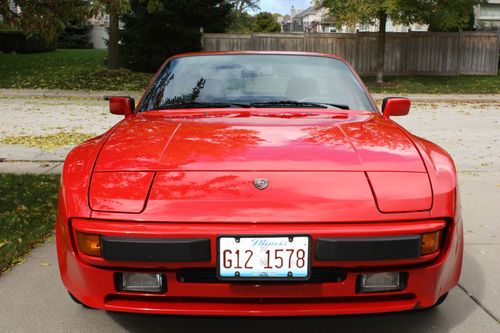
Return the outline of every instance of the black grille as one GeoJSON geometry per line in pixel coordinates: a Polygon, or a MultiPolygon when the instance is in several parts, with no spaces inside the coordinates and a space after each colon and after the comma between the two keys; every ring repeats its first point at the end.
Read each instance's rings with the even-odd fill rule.
{"type": "MultiPolygon", "coordinates": [[[[259,283],[315,283],[338,282],[342,282],[346,277],[346,270],[337,268],[312,268],[310,280],[297,282],[293,280],[289,282],[285,281],[276,282],[267,280],[259,281],[259,283]]],[[[216,274],[216,268],[189,268],[187,269],[180,269],[177,273],[177,281],[185,283],[227,283],[217,279],[216,274]]],[[[233,283],[257,283],[254,279],[253,281],[230,282],[233,283]]]]}
{"type": "Polygon", "coordinates": [[[103,258],[107,260],[122,261],[159,262],[198,262],[210,260],[210,240],[207,238],[143,238],[121,237],[112,237],[102,236],[103,258]]]}
{"type": "Polygon", "coordinates": [[[318,238],[316,241],[316,259],[320,261],[356,261],[379,260],[410,259],[419,258],[421,243],[420,235],[408,235],[406,236],[384,237],[364,237],[324,238],[318,238]]]}

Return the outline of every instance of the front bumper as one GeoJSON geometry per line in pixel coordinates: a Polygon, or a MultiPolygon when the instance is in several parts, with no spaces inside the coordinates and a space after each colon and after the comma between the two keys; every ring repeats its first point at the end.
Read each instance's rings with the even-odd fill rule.
{"type": "Polygon", "coordinates": [[[166,314],[243,316],[284,316],[354,314],[401,311],[433,306],[438,298],[457,284],[461,268],[463,245],[462,223],[447,222],[443,221],[339,224],[201,224],[139,223],[101,221],[74,219],[69,225],[57,220],[57,242],[60,272],[66,288],[77,298],[90,307],[114,311],[166,314]],[[335,269],[341,278],[320,281],[271,283],[233,283],[204,280],[185,280],[180,273],[197,268],[209,273],[216,265],[216,238],[225,234],[311,234],[314,248],[320,239],[331,237],[403,237],[441,230],[444,226],[446,232],[441,249],[438,253],[417,258],[383,259],[364,261],[326,261],[313,257],[312,264],[313,269],[335,269]],[[74,239],[75,231],[95,233],[108,237],[165,238],[189,239],[204,238],[210,240],[210,255],[208,260],[196,262],[152,262],[108,260],[86,256],[76,249],[74,239]],[[125,271],[162,272],[166,277],[168,290],[163,294],[148,294],[117,291],[115,284],[115,273],[125,271]],[[360,272],[397,271],[407,273],[406,287],[401,291],[364,294],[357,293],[357,280],[360,272]]]}

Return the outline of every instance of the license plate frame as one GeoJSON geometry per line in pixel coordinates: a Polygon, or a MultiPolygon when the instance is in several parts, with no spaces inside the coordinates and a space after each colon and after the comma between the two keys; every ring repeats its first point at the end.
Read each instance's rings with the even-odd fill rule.
{"type": "Polygon", "coordinates": [[[311,278],[312,256],[312,239],[311,235],[307,234],[244,234],[246,235],[238,234],[237,235],[231,234],[224,235],[219,235],[216,240],[216,276],[218,280],[234,282],[296,282],[307,281],[311,278]],[[250,277],[232,276],[221,276],[221,262],[220,260],[221,252],[220,240],[223,238],[262,238],[266,239],[279,238],[294,238],[297,237],[308,237],[307,256],[307,274],[303,277],[272,277],[254,276],[250,277]]]}

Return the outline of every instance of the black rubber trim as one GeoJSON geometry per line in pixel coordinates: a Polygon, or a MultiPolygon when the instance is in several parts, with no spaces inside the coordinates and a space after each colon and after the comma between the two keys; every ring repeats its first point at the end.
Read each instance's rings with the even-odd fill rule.
{"type": "Polygon", "coordinates": [[[202,262],[211,260],[210,241],[208,238],[139,238],[117,237],[110,237],[104,236],[102,238],[103,258],[107,260],[116,261],[167,262],[202,262]]]}
{"type": "Polygon", "coordinates": [[[316,241],[316,259],[319,261],[358,261],[381,260],[413,259],[420,257],[421,243],[420,235],[408,235],[410,236],[355,238],[318,238],[316,241]]]}
{"type": "MultiPolygon", "coordinates": [[[[259,283],[264,284],[289,283],[298,283],[303,284],[336,282],[336,283],[344,281],[347,275],[346,269],[326,267],[312,267],[310,277],[307,281],[285,280],[278,281],[266,279],[259,281],[259,283]]],[[[255,284],[255,280],[246,281],[242,280],[236,281],[222,281],[217,278],[217,273],[215,268],[184,268],[179,270],[178,270],[176,274],[178,282],[185,283],[243,283],[255,284]]]]}

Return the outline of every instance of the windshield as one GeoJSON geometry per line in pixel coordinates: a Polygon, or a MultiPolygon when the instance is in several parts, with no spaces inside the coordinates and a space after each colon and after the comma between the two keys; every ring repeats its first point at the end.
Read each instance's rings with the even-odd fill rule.
{"type": "Polygon", "coordinates": [[[151,86],[138,109],[140,111],[185,107],[319,107],[376,111],[372,103],[358,81],[345,63],[333,58],[317,56],[285,55],[226,55],[204,55],[175,58],[166,65],[151,86]]]}

